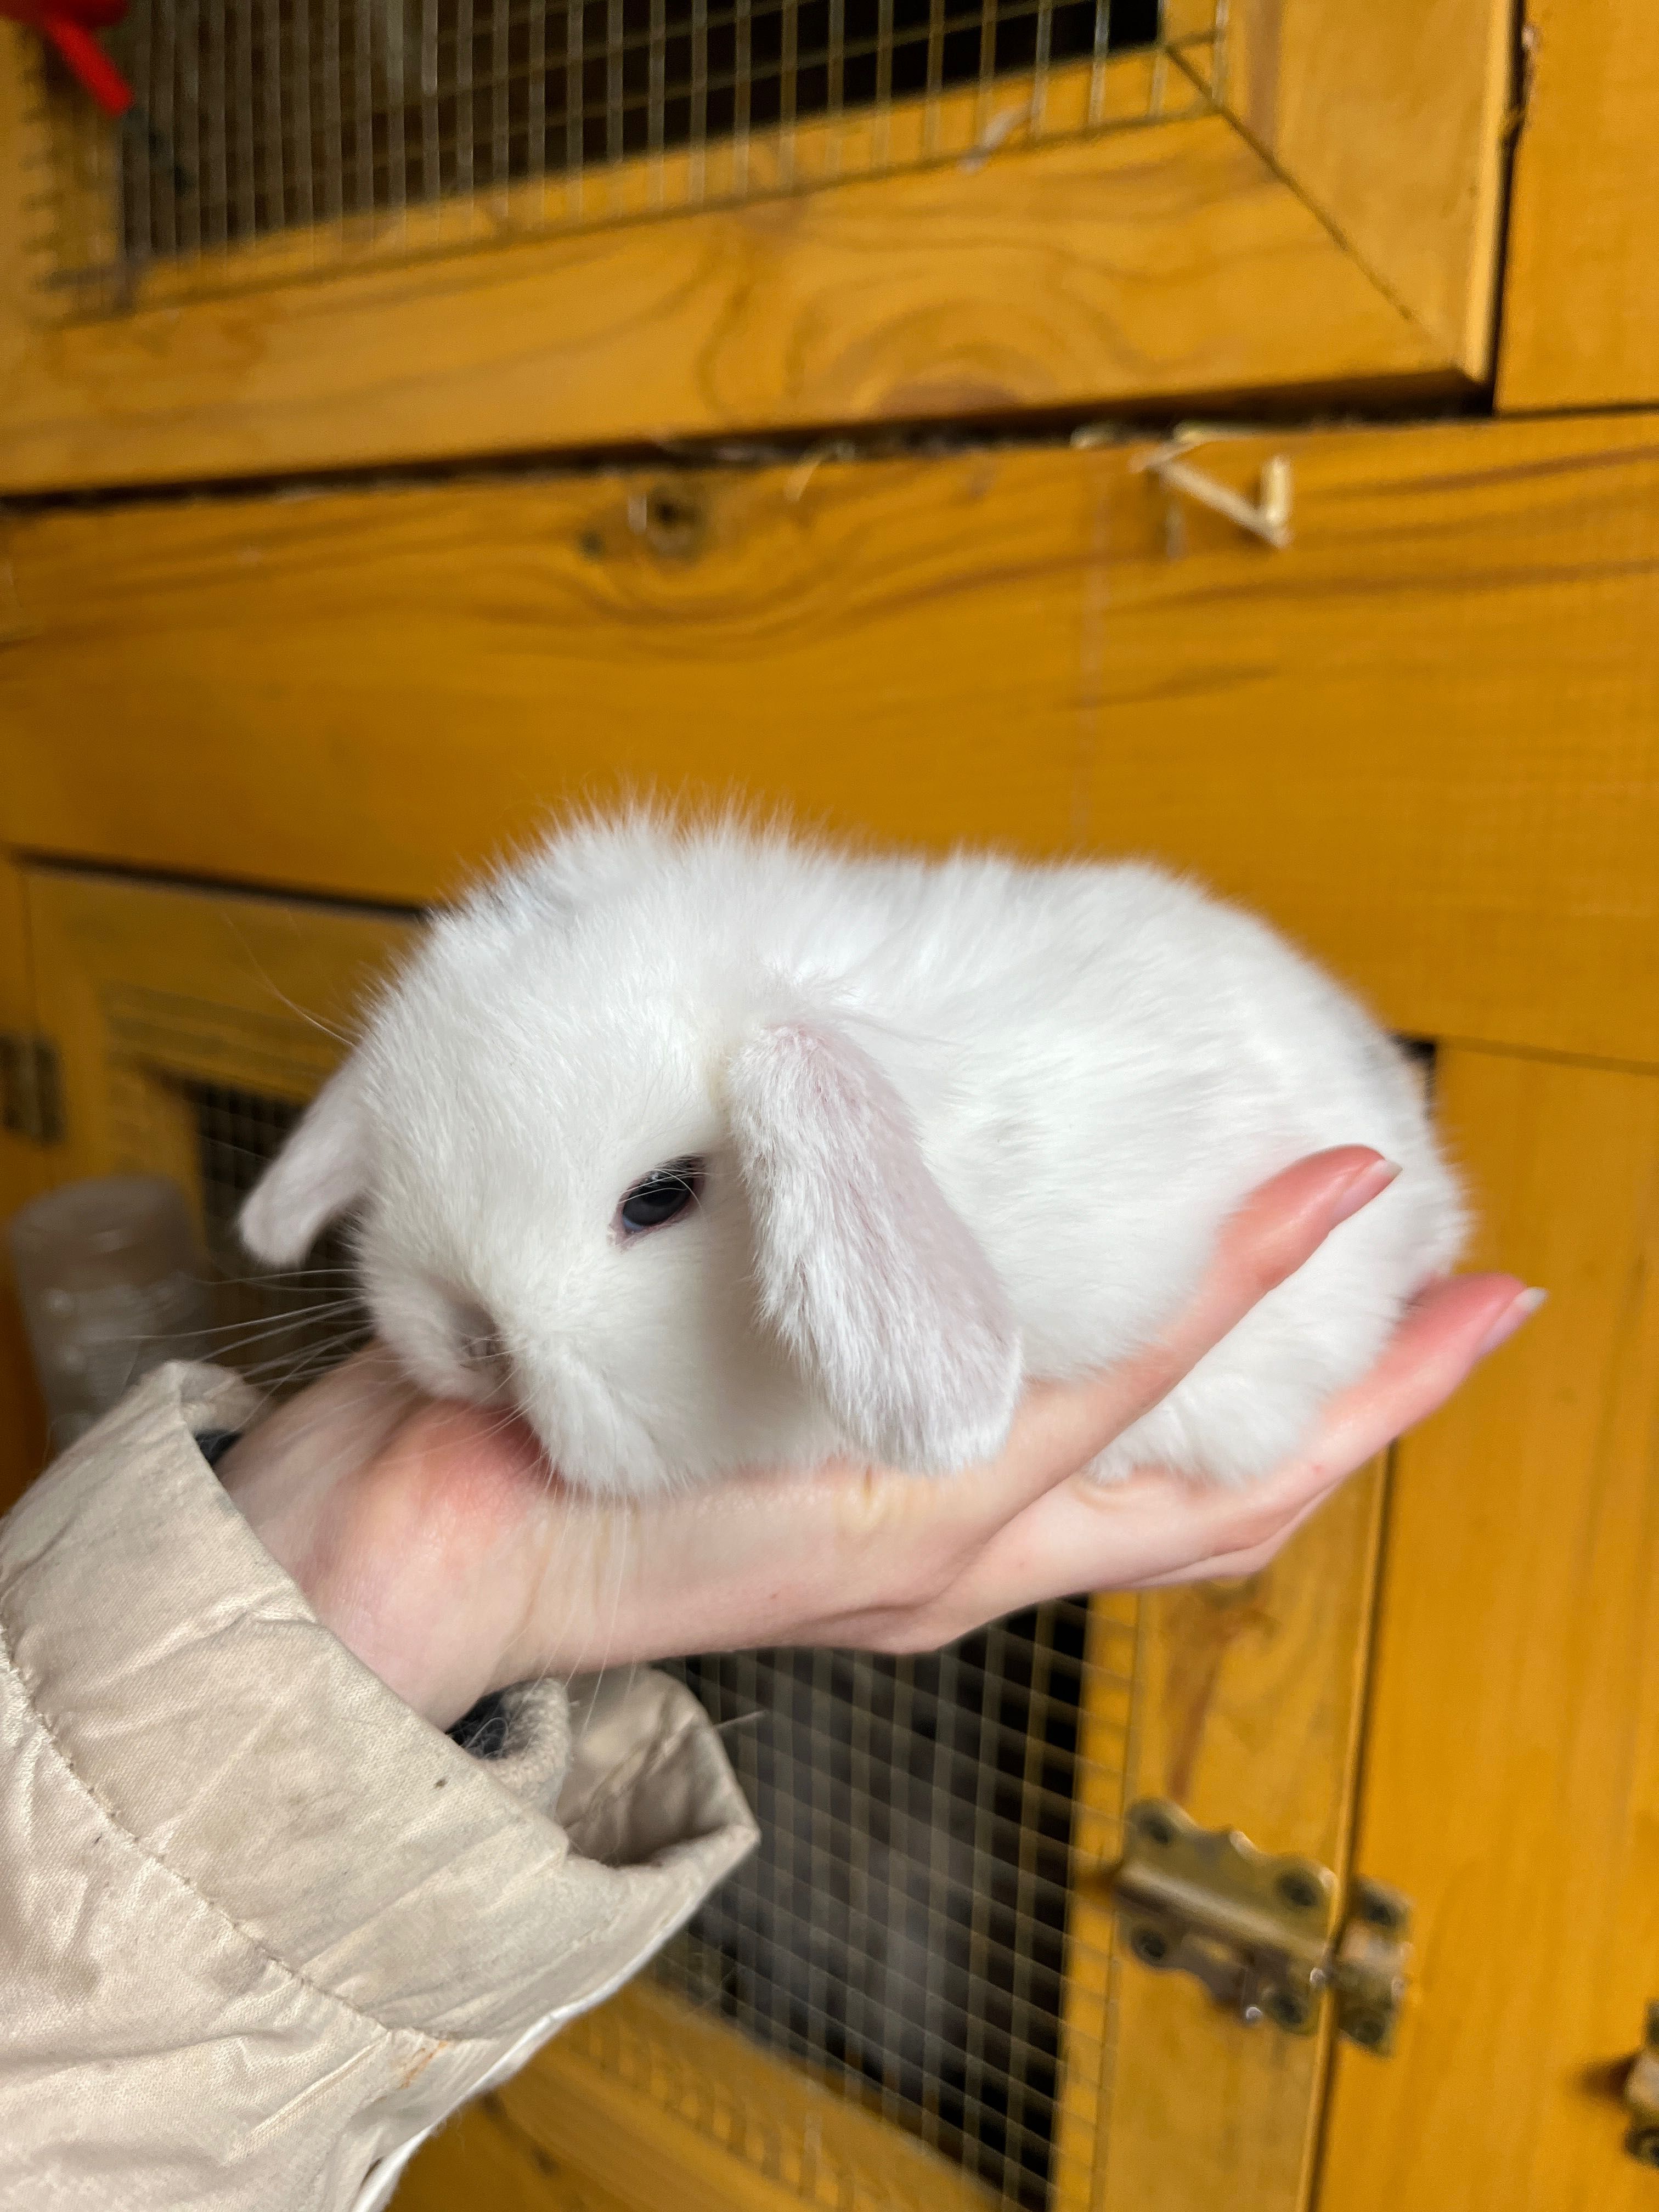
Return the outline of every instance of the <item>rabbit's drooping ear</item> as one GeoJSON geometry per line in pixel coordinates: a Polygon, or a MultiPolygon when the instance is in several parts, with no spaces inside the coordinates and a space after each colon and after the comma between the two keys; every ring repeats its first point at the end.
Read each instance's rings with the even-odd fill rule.
{"type": "Polygon", "coordinates": [[[980,1247],[929,1173],[901,1100],[884,1074],[854,1041],[828,1026],[793,1021],[767,1028],[734,1059],[728,1091],[738,1162],[754,1215],[762,1306],[849,1441],[885,1465],[944,1472],[994,1455],[1005,1440],[1020,1378],[1018,1340],[1000,1285],[980,1247]]]}
{"type": "Polygon", "coordinates": [[[321,1229],[361,1196],[366,1178],[367,1132],[356,1070],[349,1061],[328,1081],[305,1113],[282,1152],[266,1170],[241,1209],[237,1225],[243,1243],[255,1258],[270,1266],[293,1266],[301,1259],[321,1229]]]}

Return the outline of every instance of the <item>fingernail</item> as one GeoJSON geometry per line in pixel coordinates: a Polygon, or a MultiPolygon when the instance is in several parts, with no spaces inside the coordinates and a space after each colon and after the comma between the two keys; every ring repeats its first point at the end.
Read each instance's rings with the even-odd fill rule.
{"type": "Polygon", "coordinates": [[[1548,1294],[1546,1289],[1532,1287],[1522,1291],[1501,1314],[1480,1344],[1477,1356],[1483,1358],[1512,1336],[1546,1301],[1548,1294]]]}
{"type": "Polygon", "coordinates": [[[1370,1202],[1401,1173],[1399,1164],[1380,1158],[1358,1170],[1343,1189],[1334,1205],[1331,1218],[1332,1227],[1347,1219],[1370,1202]]]}

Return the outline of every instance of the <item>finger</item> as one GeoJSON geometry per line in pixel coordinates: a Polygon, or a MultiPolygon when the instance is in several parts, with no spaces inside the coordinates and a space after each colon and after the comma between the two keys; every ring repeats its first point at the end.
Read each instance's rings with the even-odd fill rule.
{"type": "Polygon", "coordinates": [[[1536,1310],[1544,1295],[1508,1277],[1462,1277],[1436,1285],[1411,1308],[1382,1359],[1364,1381],[1332,1403],[1307,1451],[1288,1472],[1294,1484],[1310,1486],[1306,1500],[1280,1527],[1254,1545],[1149,1577],[1136,1587],[1150,1588],[1201,1580],[1237,1577],[1257,1572],[1270,1561],[1338,1485],[1445,1402],[1474,1369],[1536,1310]]]}
{"type": "Polygon", "coordinates": [[[1535,1297],[1512,1276],[1460,1277],[1435,1285],[1413,1305],[1374,1370],[1328,1407],[1306,1450],[1264,1481],[1243,1491],[1226,1491],[1151,1474],[1109,1486],[1081,1475],[1040,1496],[992,1540],[940,1604],[966,1626],[1046,1599],[1086,1589],[1140,1588],[1256,1571],[1338,1483],[1444,1401],[1482,1357],[1534,1310],[1535,1297]]]}
{"type": "Polygon", "coordinates": [[[1152,1346],[1098,1376],[1078,1384],[1039,1386],[1028,1394],[1014,1424],[1007,1449],[983,1485],[988,1501],[1006,1516],[1088,1462],[1164,1396],[1262,1297],[1305,1263],[1334,1229],[1386,1189],[1399,1170],[1368,1147],[1350,1146],[1307,1157],[1259,1188],[1224,1225],[1201,1283],[1180,1315],[1152,1346]]]}
{"type": "Polygon", "coordinates": [[[935,1485],[872,1470],[865,1481],[842,1480],[836,1496],[845,1539],[877,1542],[890,1559],[921,1558],[937,1588],[948,1589],[1004,1527],[1038,1497],[1072,1476],[1149,1408],[1261,1297],[1304,1262],[1330,1231],[1389,1185],[1396,1170],[1371,1149],[1346,1147],[1304,1158],[1260,1188],[1224,1226],[1203,1280],[1188,1305],[1158,1342],[1101,1375],[1074,1384],[1038,1384],[1027,1390],[1004,1452],[997,1461],[935,1485]]]}
{"type": "Polygon", "coordinates": [[[1301,1462],[1310,1486],[1363,1463],[1439,1407],[1482,1359],[1511,1335],[1541,1304],[1545,1294],[1505,1274],[1450,1278],[1430,1287],[1411,1305],[1377,1363],[1363,1379],[1331,1401],[1301,1462]]]}

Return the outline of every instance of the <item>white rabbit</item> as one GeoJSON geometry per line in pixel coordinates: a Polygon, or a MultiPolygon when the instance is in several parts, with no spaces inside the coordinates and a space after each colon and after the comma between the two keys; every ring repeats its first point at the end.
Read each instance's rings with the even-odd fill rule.
{"type": "Polygon", "coordinates": [[[1455,1257],[1463,1214],[1409,1066],[1346,993],[1256,921],[1149,866],[854,856],[730,820],[696,828],[643,811],[573,828],[436,921],[243,1210],[243,1237],[264,1262],[294,1263],[330,1218],[349,1211],[374,1324],[416,1378],[434,1394],[520,1405],[565,1478],[599,1492],[644,1493],[749,1465],[807,1465],[843,1452],[909,1469],[953,1470],[999,1450],[1024,1377],[1075,1377],[1151,1340],[1194,1288],[1223,1221],[1255,1185],[1304,1153],[1343,1143],[1374,1146],[1404,1171],[1103,1455],[1103,1476],[1153,1464],[1228,1483],[1258,1476],[1297,1449],[1326,1399],[1369,1367],[1413,1291],[1455,1257]]]}

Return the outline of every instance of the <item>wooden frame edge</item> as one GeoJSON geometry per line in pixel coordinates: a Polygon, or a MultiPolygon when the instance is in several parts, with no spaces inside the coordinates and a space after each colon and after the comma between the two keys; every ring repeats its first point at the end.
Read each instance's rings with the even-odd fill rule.
{"type": "Polygon", "coordinates": [[[1226,20],[1220,103],[1388,296],[1410,315],[1435,351],[1474,382],[1492,377],[1501,270],[1501,235],[1513,131],[1511,78],[1516,46],[1514,0],[1400,0],[1385,10],[1364,0],[1325,0],[1314,9],[1280,0],[1234,0],[1226,20]],[[1447,77],[1447,46],[1460,40],[1462,68],[1447,77]]]}
{"type": "Polygon", "coordinates": [[[1382,292],[1232,120],[1212,112],[755,203],[398,264],[365,266],[244,295],[177,299],[94,322],[40,322],[0,352],[0,489],[15,494],[618,445],[660,439],[1107,408],[1133,401],[1455,374],[1458,367],[1382,292]]]}
{"type": "Polygon", "coordinates": [[[680,2212],[797,2212],[801,2203],[832,2201],[851,2212],[993,2212],[992,2199],[963,2172],[892,2124],[753,2045],[725,2023],[691,2011],[649,1982],[637,1981],[553,2040],[498,2096],[502,2109],[526,2136],[643,2212],[659,2212],[671,2200],[680,2212]],[[823,2161],[815,2172],[770,2173],[742,2135],[744,2107],[782,2115],[778,2141],[793,2143],[805,2159],[823,2161]],[[735,2133],[725,2138],[696,2124],[673,2088],[689,2066],[702,2090],[730,2099],[735,2133]],[[650,2089],[629,2082],[627,2072],[643,2064],[652,2074],[650,2089]],[[627,2063],[616,2063],[615,2046],[626,2046],[627,2063]]]}

